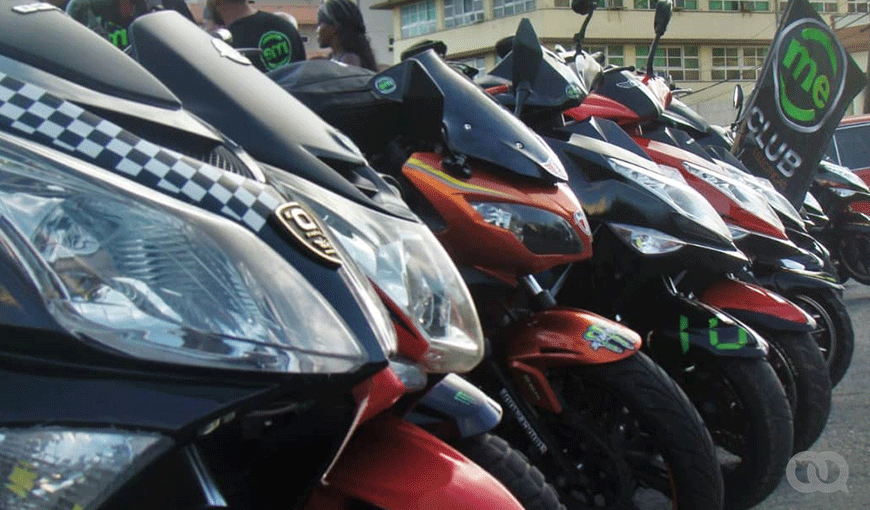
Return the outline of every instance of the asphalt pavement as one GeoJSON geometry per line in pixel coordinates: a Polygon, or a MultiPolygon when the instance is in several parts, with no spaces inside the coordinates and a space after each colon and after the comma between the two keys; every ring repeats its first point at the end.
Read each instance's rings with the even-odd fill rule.
{"type": "Polygon", "coordinates": [[[855,333],[855,349],[852,363],[845,377],[834,390],[831,414],[824,433],[802,458],[794,461],[791,476],[784,477],[776,491],[754,510],[837,510],[870,509],[870,419],[870,326],[870,287],[851,281],[845,284],[846,290],[844,299],[851,316],[855,333]]]}

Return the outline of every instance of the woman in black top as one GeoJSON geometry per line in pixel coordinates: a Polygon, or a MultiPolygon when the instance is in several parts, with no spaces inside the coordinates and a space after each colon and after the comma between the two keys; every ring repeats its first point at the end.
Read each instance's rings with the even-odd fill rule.
{"type": "Polygon", "coordinates": [[[318,11],[318,41],[321,48],[332,48],[330,59],[340,62],[365,68],[373,71],[377,70],[374,55],[369,41],[361,12],[355,3],[351,0],[325,0],[321,5],[318,11]]]}

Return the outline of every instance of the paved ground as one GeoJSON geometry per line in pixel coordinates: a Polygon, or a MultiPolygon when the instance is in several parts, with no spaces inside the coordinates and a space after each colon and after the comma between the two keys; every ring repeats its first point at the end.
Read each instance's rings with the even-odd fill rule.
{"type": "MultiPolygon", "coordinates": [[[[855,333],[856,346],[852,363],[848,373],[835,389],[831,414],[825,432],[810,451],[817,452],[833,451],[842,456],[848,466],[848,474],[845,485],[848,493],[839,491],[803,493],[792,487],[785,477],[776,491],[754,510],[835,510],[870,509],[870,433],[870,334],[870,288],[850,281],[846,285],[845,301],[851,315],[855,333]]],[[[806,462],[796,462],[796,478],[798,487],[808,487],[800,483],[810,482],[807,471],[815,468],[806,462]]],[[[829,462],[828,482],[838,479],[834,462],[829,462]]],[[[824,474],[820,473],[819,479],[824,479],[824,474]]]]}

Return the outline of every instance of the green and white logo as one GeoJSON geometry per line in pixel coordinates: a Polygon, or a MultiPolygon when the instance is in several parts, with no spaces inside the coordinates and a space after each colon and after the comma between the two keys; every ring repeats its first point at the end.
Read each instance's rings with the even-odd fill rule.
{"type": "Polygon", "coordinates": [[[383,94],[389,94],[395,91],[397,87],[396,81],[390,77],[386,76],[382,76],[376,80],[375,85],[376,90],[383,94]]]}
{"type": "Polygon", "coordinates": [[[833,113],[843,93],[847,70],[845,52],[823,22],[813,19],[800,19],[785,28],[776,41],[773,55],[775,70],[773,74],[777,108],[781,117],[789,127],[799,132],[810,133],[817,131],[833,113]]]}
{"type": "Polygon", "coordinates": [[[262,51],[261,58],[267,70],[273,70],[290,62],[292,55],[292,44],[288,36],[282,32],[274,31],[269,31],[261,36],[258,46],[262,51]]]}
{"type": "Polygon", "coordinates": [[[566,94],[568,98],[572,99],[576,99],[580,97],[581,91],[580,87],[575,84],[568,84],[566,88],[566,94]]]}

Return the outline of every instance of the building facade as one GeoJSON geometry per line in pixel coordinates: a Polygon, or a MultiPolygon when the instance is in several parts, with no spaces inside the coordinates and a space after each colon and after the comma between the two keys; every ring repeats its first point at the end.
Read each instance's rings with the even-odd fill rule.
{"type": "MultiPolygon", "coordinates": [[[[655,70],[671,75],[678,87],[692,90],[681,99],[714,122],[723,124],[732,121],[734,116],[731,100],[735,84],[740,84],[749,97],[776,29],[779,14],[786,4],[762,0],[675,0],[673,17],[655,55],[655,70]]],[[[514,33],[521,18],[529,18],[542,42],[549,47],[559,44],[570,49],[573,35],[579,30],[584,19],[570,10],[570,0],[386,0],[373,7],[393,12],[394,58],[398,58],[403,50],[422,40],[439,40],[446,43],[450,58],[465,62],[481,69],[490,69],[496,63],[495,42],[514,33]]],[[[609,64],[645,67],[652,39],[655,0],[598,0],[599,5],[586,31],[586,48],[604,53],[609,64]]],[[[858,20],[868,11],[868,0],[832,0],[812,3],[823,18],[836,27],[837,20],[849,15],[858,20]]],[[[866,69],[866,58],[859,64],[866,69]]]]}

